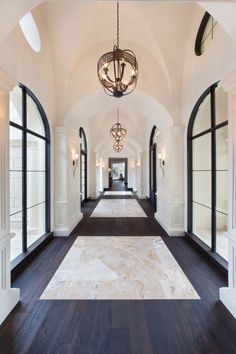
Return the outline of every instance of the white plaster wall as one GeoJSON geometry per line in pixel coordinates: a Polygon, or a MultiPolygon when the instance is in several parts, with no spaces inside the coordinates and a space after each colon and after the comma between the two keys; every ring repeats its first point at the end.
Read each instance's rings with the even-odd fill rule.
{"type": "MultiPolygon", "coordinates": [[[[8,36],[1,44],[0,51],[5,54],[0,56],[0,69],[15,85],[21,83],[28,87],[36,96],[39,100],[43,107],[47,116],[50,128],[51,138],[51,161],[54,161],[54,146],[53,127],[55,123],[55,111],[54,88],[54,72],[52,63],[52,59],[50,47],[45,29],[43,20],[39,9],[36,9],[32,12],[40,32],[42,47],[41,51],[37,53],[33,51],[25,39],[23,34],[18,24],[13,28],[8,36]]],[[[51,167],[51,228],[53,231],[54,225],[54,193],[54,165],[52,162],[51,167]]]]}

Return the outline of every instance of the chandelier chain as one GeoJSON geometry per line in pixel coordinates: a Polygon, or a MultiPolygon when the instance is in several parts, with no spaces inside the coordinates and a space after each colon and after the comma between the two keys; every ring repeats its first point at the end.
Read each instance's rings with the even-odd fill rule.
{"type": "Polygon", "coordinates": [[[117,2],[117,46],[119,49],[119,2],[117,2]]]}

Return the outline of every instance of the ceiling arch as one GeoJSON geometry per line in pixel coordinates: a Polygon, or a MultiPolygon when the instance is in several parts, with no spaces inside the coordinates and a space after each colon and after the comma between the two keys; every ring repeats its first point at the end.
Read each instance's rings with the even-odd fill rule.
{"type": "Polygon", "coordinates": [[[168,112],[157,100],[146,93],[140,90],[136,89],[131,95],[124,97],[120,99],[115,99],[108,96],[101,90],[92,93],[86,96],[81,100],[77,102],[65,118],[65,122],[67,125],[71,125],[76,128],[81,121],[87,121],[90,117],[94,117],[98,116],[102,112],[107,112],[112,109],[116,109],[118,104],[122,108],[126,109],[127,108],[134,112],[140,113],[148,119],[150,118],[151,120],[155,119],[160,130],[168,127],[172,125],[173,121],[172,117],[168,112]]]}

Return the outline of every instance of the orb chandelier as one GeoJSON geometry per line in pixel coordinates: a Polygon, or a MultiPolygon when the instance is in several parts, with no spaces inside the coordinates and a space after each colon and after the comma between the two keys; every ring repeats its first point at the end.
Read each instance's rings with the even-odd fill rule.
{"type": "Polygon", "coordinates": [[[117,123],[114,124],[110,130],[110,133],[115,140],[118,141],[123,140],[123,138],[127,135],[127,131],[124,125],[122,125],[119,121],[119,108],[117,108],[117,123]]]}
{"type": "Polygon", "coordinates": [[[115,152],[120,153],[118,152],[122,151],[123,147],[123,145],[121,141],[115,141],[114,145],[113,143],[113,148],[115,152]]]}
{"type": "Polygon", "coordinates": [[[117,2],[117,44],[113,46],[113,51],[106,53],[102,55],[98,62],[97,67],[97,72],[99,80],[104,89],[105,93],[111,96],[117,97],[121,97],[130,94],[135,88],[137,83],[138,71],[138,65],[135,54],[131,50],[127,49],[123,50],[119,48],[119,2],[117,2]]]}

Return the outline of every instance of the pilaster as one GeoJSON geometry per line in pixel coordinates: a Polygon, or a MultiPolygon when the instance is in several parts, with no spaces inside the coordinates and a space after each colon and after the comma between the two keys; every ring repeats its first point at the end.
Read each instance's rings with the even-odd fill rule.
{"type": "Polygon", "coordinates": [[[183,182],[184,178],[183,159],[184,159],[183,152],[184,130],[183,126],[171,126],[169,132],[169,152],[165,160],[165,165],[164,167],[165,171],[162,183],[160,183],[160,188],[167,189],[166,191],[162,191],[162,193],[158,193],[159,203],[159,208],[155,214],[155,217],[168,234],[170,236],[184,236],[184,193],[183,182]],[[160,194],[165,197],[161,197],[160,194]]]}
{"type": "Polygon", "coordinates": [[[79,148],[80,150],[79,138],[71,134],[66,127],[55,127],[55,144],[54,149],[55,171],[54,212],[54,229],[53,231],[55,236],[69,236],[72,231],[82,218],[80,203],[80,159],[79,148]],[[79,156],[76,169],[73,165],[73,154],[77,153],[79,156]]]}
{"type": "Polygon", "coordinates": [[[10,239],[15,235],[10,233],[10,222],[9,218],[10,210],[10,198],[9,187],[10,183],[9,172],[9,91],[0,91],[0,197],[1,195],[0,202],[0,324],[1,324],[20,299],[20,293],[19,289],[12,289],[10,282],[10,239]]]}

